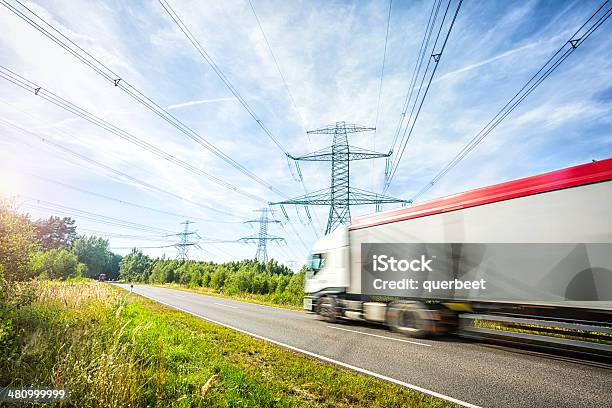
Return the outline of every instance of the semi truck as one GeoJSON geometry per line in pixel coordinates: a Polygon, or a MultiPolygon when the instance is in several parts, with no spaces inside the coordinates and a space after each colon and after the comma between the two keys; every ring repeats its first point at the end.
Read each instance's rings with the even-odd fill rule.
{"type": "MultiPolygon", "coordinates": [[[[459,332],[504,337],[500,330],[475,326],[472,322],[498,322],[554,330],[603,335],[604,341],[586,344],[557,336],[553,340],[567,347],[590,349],[594,347],[612,354],[612,346],[604,344],[612,333],[612,159],[610,158],[490,186],[383,212],[363,216],[321,238],[313,247],[306,274],[304,308],[319,315],[326,321],[355,320],[379,323],[412,337],[423,337],[439,333],[459,332]],[[390,273],[392,257],[397,268],[403,260],[403,270],[390,273]],[[409,280],[418,283],[412,289],[409,280]]],[[[514,336],[522,336],[525,341],[539,342],[543,336],[515,331],[514,336]]]]}

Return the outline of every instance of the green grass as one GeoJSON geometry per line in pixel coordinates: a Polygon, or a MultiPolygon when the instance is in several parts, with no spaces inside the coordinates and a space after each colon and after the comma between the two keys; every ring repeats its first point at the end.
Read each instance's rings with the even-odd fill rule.
{"type": "Polygon", "coordinates": [[[82,407],[309,407],[446,407],[449,403],[385,382],[315,360],[163,306],[110,285],[94,282],[40,282],[30,284],[36,295],[35,300],[15,308],[12,313],[12,334],[3,338],[7,346],[0,359],[0,385],[23,386],[30,385],[64,387],[70,390],[72,405],[82,407]]]}
{"type": "Polygon", "coordinates": [[[150,284],[152,286],[168,288],[213,296],[223,298],[243,301],[258,304],[295,310],[302,310],[302,306],[288,303],[280,303],[272,300],[273,294],[267,295],[246,293],[242,293],[234,295],[229,295],[218,292],[211,288],[195,286],[197,287],[191,287],[175,283],[167,283],[163,284],[150,284]]]}
{"type": "Polygon", "coordinates": [[[612,345],[612,335],[608,333],[596,332],[588,332],[580,330],[576,330],[563,328],[555,328],[539,325],[525,324],[515,325],[511,323],[506,323],[491,321],[477,320],[473,323],[475,327],[514,332],[520,333],[542,335],[560,338],[603,344],[612,345]],[[588,335],[593,335],[599,338],[589,337],[588,335]]]}

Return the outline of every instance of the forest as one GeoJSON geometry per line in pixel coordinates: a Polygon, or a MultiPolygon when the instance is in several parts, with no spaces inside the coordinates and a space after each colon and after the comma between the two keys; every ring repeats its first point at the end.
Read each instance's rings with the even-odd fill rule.
{"type": "Polygon", "coordinates": [[[191,287],[203,287],[222,294],[235,296],[243,294],[266,295],[266,300],[273,303],[299,305],[303,296],[304,271],[295,274],[287,267],[274,260],[263,263],[253,260],[245,260],[220,263],[190,260],[184,261],[160,258],[151,258],[136,247],[124,257],[110,251],[109,241],[101,237],[78,234],[75,220],[69,217],[52,216],[46,219],[32,220],[29,215],[20,213],[11,201],[0,201],[0,284],[4,288],[8,284],[36,279],[48,279],[65,280],[75,278],[85,278],[98,279],[101,274],[105,274],[107,280],[157,284],[172,283],[191,287]]]}

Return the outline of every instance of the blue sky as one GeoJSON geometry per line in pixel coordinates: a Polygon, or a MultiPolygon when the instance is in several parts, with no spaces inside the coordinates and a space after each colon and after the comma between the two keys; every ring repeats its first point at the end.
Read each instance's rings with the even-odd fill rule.
{"type": "MultiPolygon", "coordinates": [[[[388,1],[252,1],[294,98],[298,113],[293,107],[247,0],[212,1],[168,1],[259,117],[287,150],[297,156],[329,145],[331,138],[317,134],[306,138],[305,131],[341,120],[374,126],[388,7],[388,1]]],[[[244,220],[258,216],[253,210],[262,205],[162,160],[0,79],[0,117],[79,153],[186,198],[237,215],[231,217],[145,189],[63,153],[17,130],[0,125],[0,189],[21,203],[32,197],[178,233],[184,218],[153,212],[98,198],[40,180],[35,174],[110,196],[194,218],[193,228],[204,236],[230,241],[256,232],[244,220]]],[[[491,118],[600,5],[600,1],[528,1],[518,2],[465,0],[415,128],[388,194],[405,200],[421,189],[491,118]]],[[[290,196],[304,194],[300,185],[290,176],[284,156],[237,101],[173,23],[157,1],[39,1],[24,4],[237,161],[290,196]]],[[[505,121],[477,149],[424,196],[423,200],[612,156],[612,88],[611,29],[609,20],[583,44],[505,121]]],[[[0,63],[51,91],[197,167],[270,201],[281,198],[253,182],[144,108],[7,10],[0,6],[0,63]]],[[[393,1],[378,131],[351,136],[350,143],[364,148],[388,150],[400,115],[432,2],[393,1]]],[[[270,245],[270,256],[283,261],[303,261],[316,236],[311,226],[302,224],[293,208],[288,211],[300,240],[289,225],[271,227],[271,233],[287,238],[287,246],[270,245]]],[[[150,241],[151,233],[101,224],[75,216],[81,228],[115,234],[148,236],[144,238],[110,237],[112,247],[170,245],[173,240],[150,241]]],[[[253,257],[256,247],[242,244],[203,244],[191,257],[218,261],[253,257]]],[[[380,192],[385,161],[355,163],[351,169],[353,186],[380,192]]],[[[330,186],[328,163],[302,163],[305,183],[310,192],[330,186]]],[[[328,208],[315,208],[317,236],[324,228],[328,208]]],[[[144,250],[152,256],[176,256],[173,248],[144,250]]],[[[25,205],[21,208],[38,218],[53,212],[25,205]]],[[[372,207],[353,208],[354,215],[372,212],[372,207]]]]}

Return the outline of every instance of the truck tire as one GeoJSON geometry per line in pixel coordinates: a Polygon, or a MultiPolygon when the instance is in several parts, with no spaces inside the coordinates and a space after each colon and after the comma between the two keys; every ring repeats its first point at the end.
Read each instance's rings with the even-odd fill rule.
{"type": "Polygon", "coordinates": [[[316,311],[318,315],[328,322],[333,323],[337,322],[338,318],[338,311],[337,304],[335,296],[323,296],[317,301],[316,311]]]}
{"type": "Polygon", "coordinates": [[[394,331],[415,338],[422,338],[428,336],[432,331],[432,326],[428,309],[421,302],[393,302],[388,305],[386,318],[388,326],[394,331]]]}

